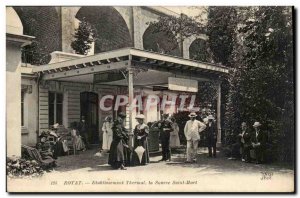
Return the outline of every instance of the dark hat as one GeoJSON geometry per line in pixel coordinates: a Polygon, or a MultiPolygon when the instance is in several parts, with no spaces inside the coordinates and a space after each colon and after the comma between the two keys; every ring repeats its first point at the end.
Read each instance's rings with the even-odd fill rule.
{"type": "Polygon", "coordinates": [[[120,112],[118,115],[119,117],[126,118],[126,114],[124,112],[120,112]]]}
{"type": "Polygon", "coordinates": [[[169,114],[165,113],[164,114],[163,112],[162,117],[169,117],[169,114]]]}
{"type": "Polygon", "coordinates": [[[74,129],[77,128],[77,124],[78,125],[76,121],[71,123],[69,128],[70,128],[74,129]]]}
{"type": "Polygon", "coordinates": [[[81,116],[81,119],[85,119],[85,116],[81,116]]]}

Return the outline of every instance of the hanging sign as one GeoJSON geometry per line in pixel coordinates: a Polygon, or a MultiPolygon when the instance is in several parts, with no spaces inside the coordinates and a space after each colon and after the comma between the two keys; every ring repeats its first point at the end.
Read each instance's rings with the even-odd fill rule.
{"type": "Polygon", "coordinates": [[[168,80],[168,86],[169,90],[181,91],[190,92],[198,92],[198,81],[196,80],[187,79],[181,78],[169,77],[168,80]]]}
{"type": "Polygon", "coordinates": [[[117,81],[125,79],[124,75],[119,71],[110,71],[112,72],[98,73],[94,74],[94,83],[101,83],[117,81]]]}

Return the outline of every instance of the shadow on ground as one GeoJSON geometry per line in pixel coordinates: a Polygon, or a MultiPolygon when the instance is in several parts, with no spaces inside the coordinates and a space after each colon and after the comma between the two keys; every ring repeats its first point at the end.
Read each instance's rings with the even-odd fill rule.
{"type": "Polygon", "coordinates": [[[177,166],[189,168],[195,168],[199,169],[199,172],[202,171],[207,168],[216,172],[220,172],[220,173],[224,172],[228,173],[233,172],[238,172],[250,174],[252,173],[263,172],[269,172],[286,173],[290,173],[293,171],[293,167],[291,165],[283,164],[278,164],[274,163],[264,164],[246,163],[241,161],[242,160],[229,160],[221,153],[218,154],[216,158],[208,158],[208,155],[205,153],[200,153],[202,154],[198,154],[196,163],[192,163],[190,164],[184,163],[186,159],[185,155],[179,154],[175,154],[172,159],[172,162],[165,163],[169,166],[177,166]]]}
{"type": "Polygon", "coordinates": [[[63,171],[61,172],[68,171],[86,168],[98,169],[102,171],[107,170],[111,170],[111,167],[107,164],[108,158],[108,154],[104,154],[104,155],[100,157],[94,156],[95,154],[98,150],[96,149],[90,149],[92,150],[88,150],[79,152],[79,154],[75,155],[62,156],[57,159],[58,168],[57,166],[55,169],[57,171],[63,171]]]}
{"type": "MultiPolygon", "coordinates": [[[[246,163],[239,160],[228,160],[223,154],[218,151],[217,158],[207,158],[207,153],[203,152],[199,152],[197,159],[197,163],[188,164],[184,163],[186,159],[186,155],[182,152],[173,152],[171,162],[162,162],[162,165],[166,166],[188,168],[195,168],[200,170],[196,172],[202,172],[206,169],[216,172],[220,173],[241,172],[249,174],[253,173],[262,172],[275,172],[284,174],[285,173],[290,173],[293,171],[293,167],[282,164],[261,164],[257,165],[254,163],[246,163]]],[[[75,170],[82,169],[89,169],[88,172],[99,171],[109,171],[113,169],[107,164],[108,158],[108,154],[105,154],[100,157],[93,156],[97,151],[97,149],[87,150],[88,151],[81,152],[77,155],[72,155],[59,157],[57,161],[58,167],[55,168],[56,171],[62,172],[75,170]]],[[[150,158],[150,162],[149,166],[153,165],[158,166],[160,156],[154,156],[150,158]]]]}

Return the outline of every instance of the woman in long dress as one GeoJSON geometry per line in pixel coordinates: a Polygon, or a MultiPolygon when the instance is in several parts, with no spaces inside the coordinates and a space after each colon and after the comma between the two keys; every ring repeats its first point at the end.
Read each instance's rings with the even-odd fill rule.
{"type": "Polygon", "coordinates": [[[134,144],[132,158],[132,165],[134,166],[145,165],[149,163],[149,153],[147,137],[149,133],[149,128],[144,122],[144,115],[142,114],[136,116],[136,119],[138,123],[135,128],[134,131],[134,144]],[[141,156],[141,160],[139,159],[139,155],[141,156]]]}
{"type": "Polygon", "coordinates": [[[76,151],[86,150],[85,149],[85,145],[80,135],[79,134],[78,127],[77,129],[78,125],[77,122],[75,122],[71,124],[71,135],[73,138],[73,143],[76,149],[76,151]]]}
{"type": "Polygon", "coordinates": [[[102,129],[103,133],[103,139],[102,150],[105,152],[109,151],[113,137],[113,133],[112,128],[113,125],[112,118],[111,116],[107,116],[104,121],[102,129]]]}
{"type": "Polygon", "coordinates": [[[173,131],[170,134],[170,147],[172,148],[176,148],[180,147],[179,131],[179,127],[175,119],[176,118],[171,118],[173,131]]]}
{"type": "Polygon", "coordinates": [[[115,169],[117,169],[126,170],[125,165],[127,163],[128,157],[128,147],[127,143],[129,138],[125,128],[124,125],[125,114],[121,113],[120,113],[118,118],[114,121],[112,129],[113,133],[113,140],[111,144],[108,163],[109,164],[115,169]]]}

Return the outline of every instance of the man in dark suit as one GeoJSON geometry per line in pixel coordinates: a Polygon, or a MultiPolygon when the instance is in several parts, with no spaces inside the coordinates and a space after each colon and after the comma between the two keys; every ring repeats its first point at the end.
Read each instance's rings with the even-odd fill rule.
{"type": "MultiPolygon", "coordinates": [[[[241,159],[243,162],[248,160],[250,157],[250,151],[246,149],[250,146],[252,146],[251,141],[251,135],[248,130],[248,127],[246,122],[242,122],[241,127],[241,131],[237,136],[237,141],[236,143],[232,145],[231,153],[231,157],[227,159],[236,159],[232,156],[234,156],[234,153],[239,153],[240,149],[241,151],[241,159]]],[[[235,154],[236,156],[240,154],[235,154]]]]}
{"type": "Polygon", "coordinates": [[[164,114],[162,115],[163,119],[158,123],[158,126],[160,130],[160,138],[162,146],[162,159],[159,161],[169,161],[171,160],[170,147],[170,132],[174,131],[173,130],[172,126],[172,122],[168,119],[168,114],[164,114]]]}
{"type": "Polygon", "coordinates": [[[81,138],[82,136],[82,139],[85,145],[86,149],[90,149],[90,146],[88,138],[88,127],[86,123],[85,118],[83,115],[81,118],[81,122],[80,120],[78,128],[81,138]]]}
{"type": "Polygon", "coordinates": [[[267,138],[267,134],[261,130],[261,126],[260,122],[255,122],[253,126],[255,130],[255,132],[252,137],[252,148],[254,149],[256,158],[256,163],[259,164],[263,162],[264,160],[264,153],[266,148],[267,138]]]}
{"type": "Polygon", "coordinates": [[[216,157],[216,151],[217,133],[217,128],[216,124],[212,115],[210,115],[207,117],[208,121],[206,128],[207,138],[207,144],[209,152],[209,156],[207,157],[216,157]],[[213,153],[212,151],[213,149],[213,153]]]}

